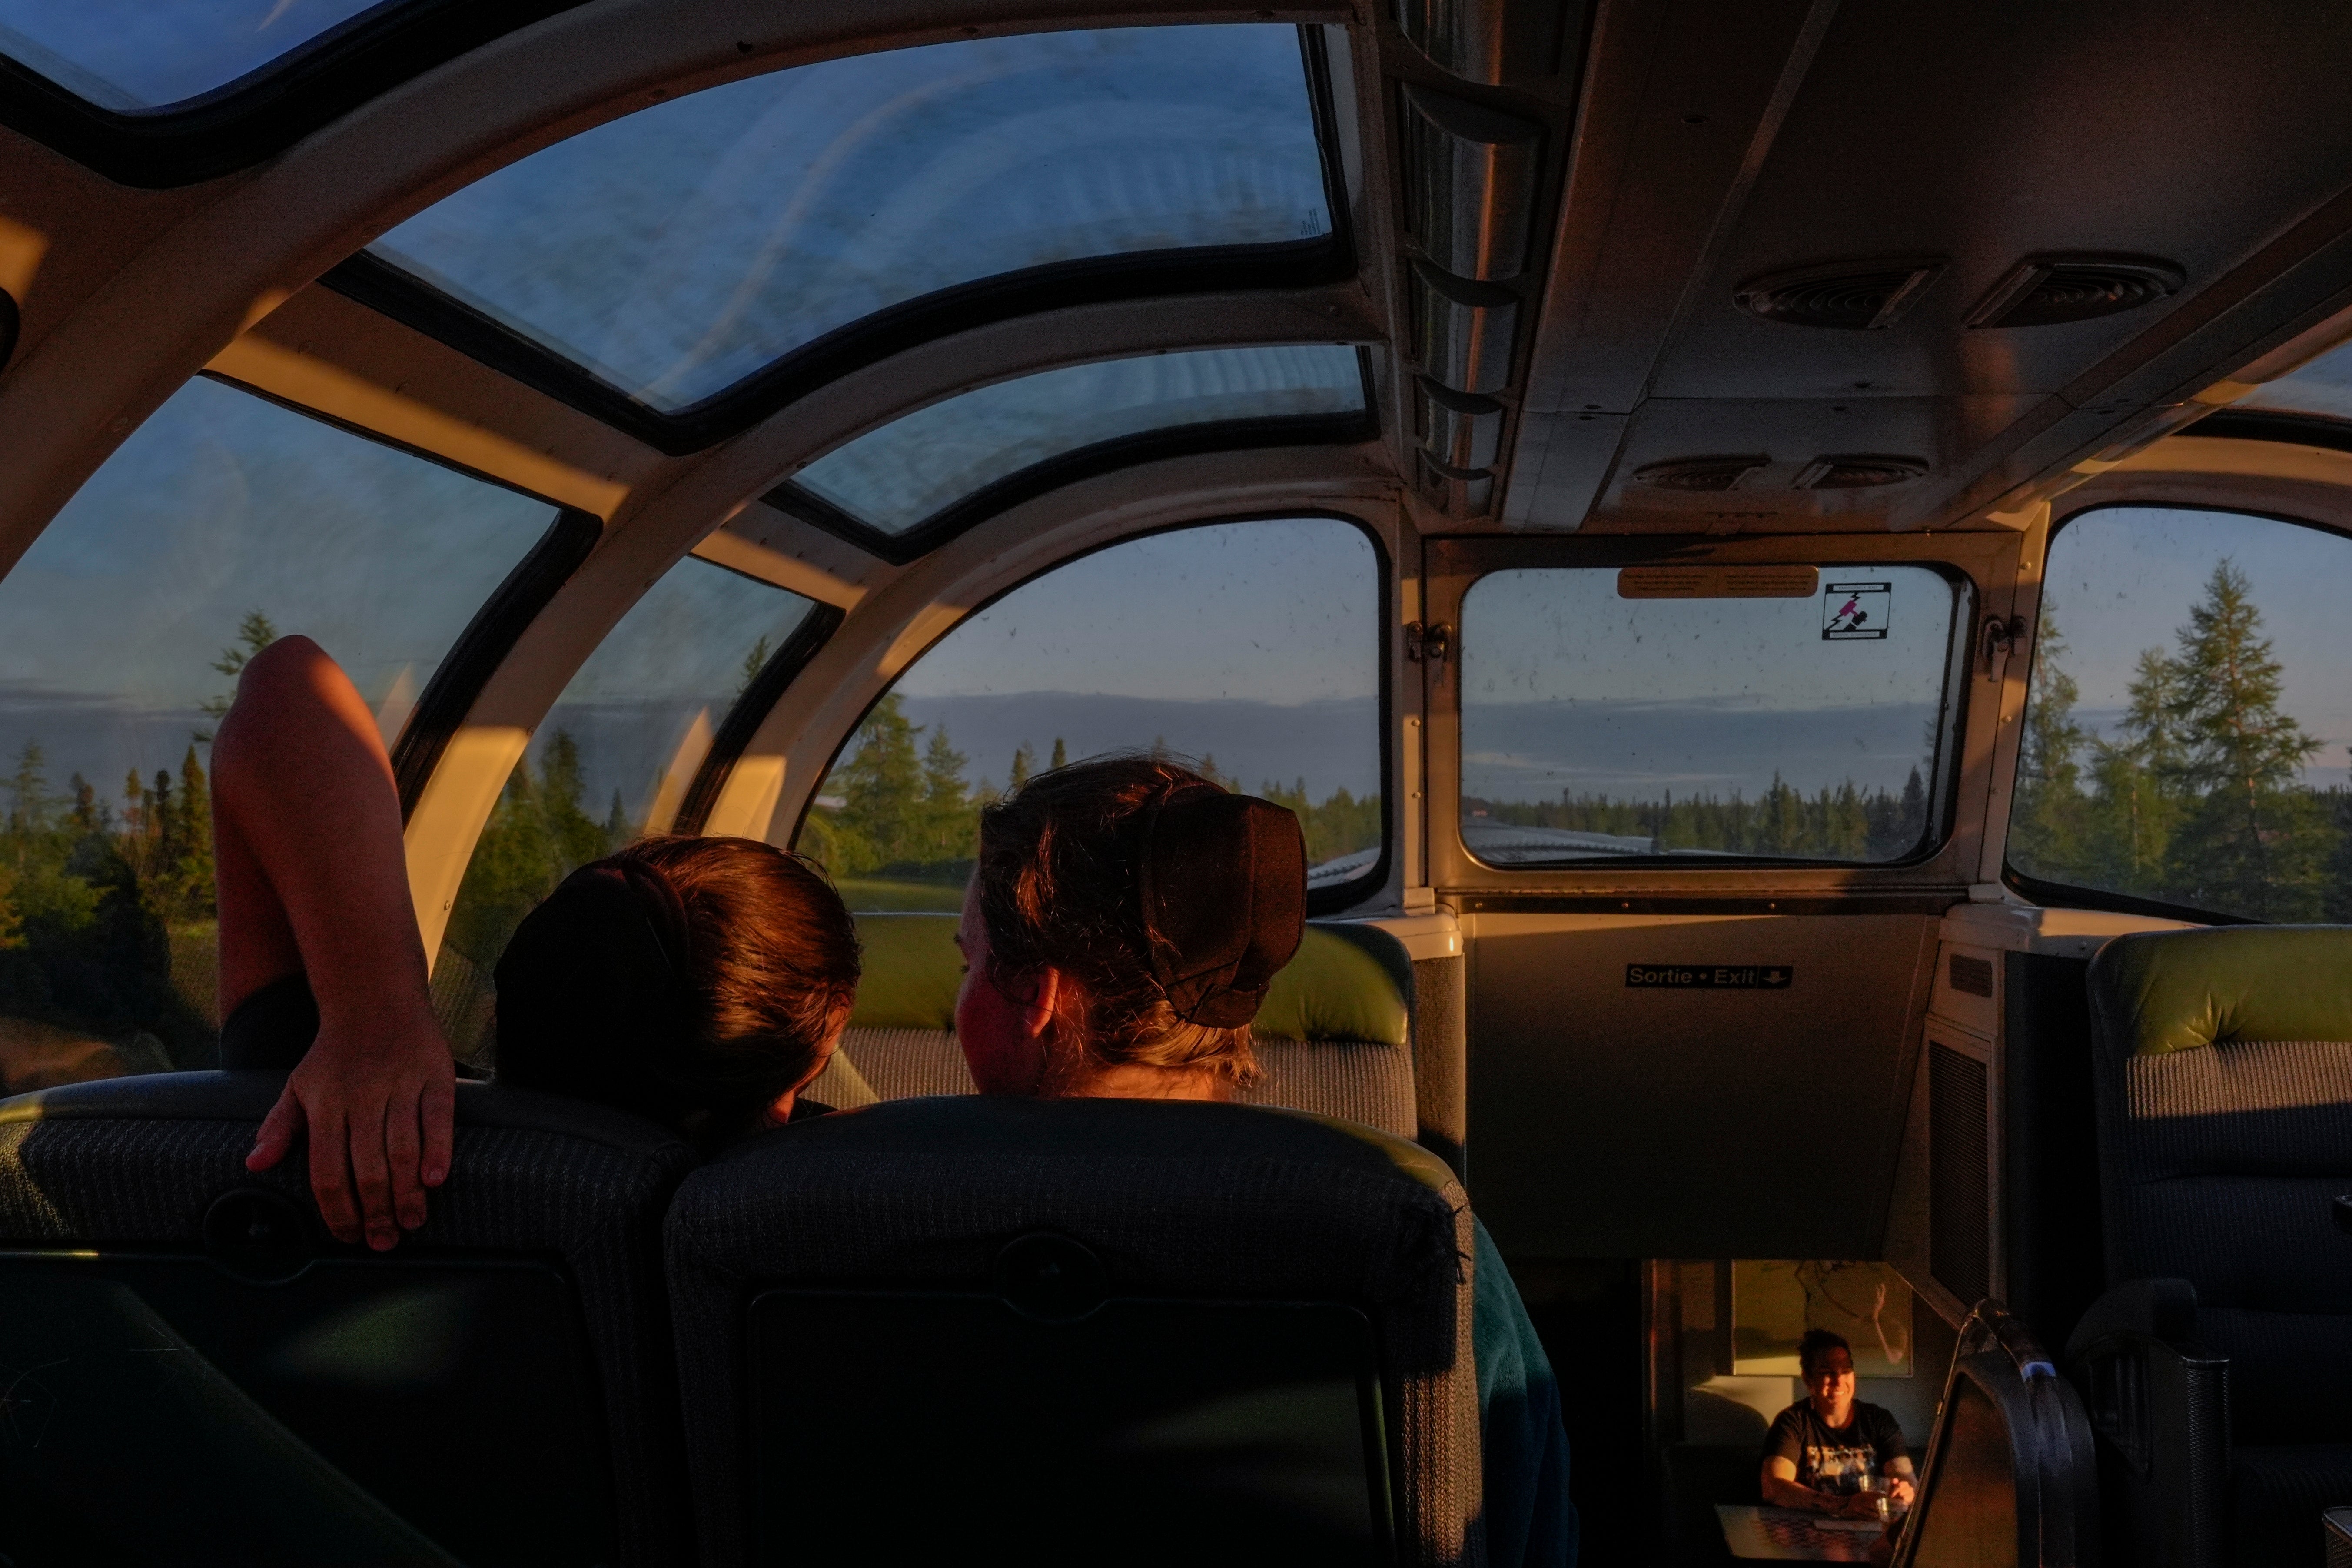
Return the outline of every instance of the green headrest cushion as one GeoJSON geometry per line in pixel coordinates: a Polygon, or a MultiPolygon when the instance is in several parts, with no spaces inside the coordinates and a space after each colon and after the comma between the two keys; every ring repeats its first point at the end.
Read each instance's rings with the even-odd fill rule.
{"type": "MultiPolygon", "coordinates": [[[[1410,964],[1392,938],[1372,928],[1308,926],[1297,954],[1276,977],[1254,1026],[1262,1037],[1301,1039],[1358,1039],[1401,1047],[1408,1042],[1406,989],[1410,964]]],[[[864,952],[864,972],[851,1021],[855,1027],[951,1029],[962,962],[953,942],[957,916],[940,913],[863,913],[855,917],[864,952]]]]}
{"type": "Polygon", "coordinates": [[[2095,1016],[2111,1051],[2148,1057],[2229,1041],[2352,1040],[2352,927],[2240,926],[2190,931],[2135,933],[2110,941],[2095,958],[2088,976],[2095,1016]]]}

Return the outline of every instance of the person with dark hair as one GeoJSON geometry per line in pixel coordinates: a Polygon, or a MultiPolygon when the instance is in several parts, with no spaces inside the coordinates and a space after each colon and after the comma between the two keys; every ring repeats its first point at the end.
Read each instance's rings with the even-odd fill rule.
{"type": "Polygon", "coordinates": [[[1907,1507],[1914,1494],[1913,1468],[1898,1422],[1889,1410],[1856,1399],[1856,1376],[1850,1343],[1835,1332],[1813,1328],[1799,1341],[1799,1363],[1809,1397],[1785,1409],[1774,1421],[1764,1444],[1761,1481],[1762,1501],[1770,1505],[1843,1517],[1877,1517],[1876,1493],[1907,1507]]]}
{"type": "MultiPolygon", "coordinates": [[[[956,1037],[982,1092],[1026,1096],[1225,1100],[1256,1074],[1250,1026],[1274,978],[1303,940],[1306,853],[1297,817],[1270,802],[1229,792],[1168,757],[1129,755],[1091,760],[1040,773],[982,812],[978,861],[956,938],[968,967],[956,1005],[956,1037]]],[[[1486,1560],[1497,1567],[1573,1564],[1578,1540],[1558,1381],[1496,1247],[1482,1225],[1475,1226],[1473,1342],[1481,1405],[1486,1560]]]]}
{"type": "MultiPolygon", "coordinates": [[[[424,947],[412,900],[394,777],[373,716],[344,672],[310,638],[289,636],[249,660],[213,745],[223,1066],[291,1069],[285,1090],[261,1126],[247,1168],[270,1169],[306,1138],[311,1186],[331,1233],[383,1251],[424,1222],[427,1192],[446,1181],[451,1158],[455,1063],[430,1002],[424,947]]],[[[498,1078],[508,1084],[574,1095],[647,1115],[707,1150],[793,1114],[798,1090],[821,1071],[845,1026],[860,971],[854,926],[836,892],[814,865],[764,844],[731,838],[653,838],[575,871],[521,923],[497,966],[498,1078]]]]}

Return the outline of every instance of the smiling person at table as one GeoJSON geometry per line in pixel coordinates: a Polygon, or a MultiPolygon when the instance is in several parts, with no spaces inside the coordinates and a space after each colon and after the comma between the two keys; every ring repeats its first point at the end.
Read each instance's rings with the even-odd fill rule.
{"type": "Polygon", "coordinates": [[[1914,1494],[1913,1469],[1897,1420],[1885,1408],[1856,1400],[1856,1378],[1851,1347],[1843,1338],[1828,1331],[1811,1330],[1799,1342],[1800,1368],[1809,1396],[1782,1412],[1772,1424],[1764,1446],[1760,1489],[1766,1504],[1844,1517],[1874,1517],[1876,1505],[1867,1493],[1883,1490],[1906,1506],[1914,1494]]]}

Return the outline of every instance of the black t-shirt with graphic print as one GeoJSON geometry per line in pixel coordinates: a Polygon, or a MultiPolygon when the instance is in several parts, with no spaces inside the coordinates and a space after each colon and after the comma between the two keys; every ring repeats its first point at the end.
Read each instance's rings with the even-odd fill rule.
{"type": "Polygon", "coordinates": [[[1798,1485],[1832,1495],[1847,1495],[1864,1490],[1865,1477],[1877,1477],[1881,1489],[1892,1461],[1907,1456],[1903,1436],[1895,1417],[1886,1408],[1856,1400],[1848,1425],[1840,1429],[1826,1426],[1808,1399],[1790,1406],[1775,1419],[1764,1445],[1763,1458],[1788,1458],[1796,1465],[1798,1485]]]}

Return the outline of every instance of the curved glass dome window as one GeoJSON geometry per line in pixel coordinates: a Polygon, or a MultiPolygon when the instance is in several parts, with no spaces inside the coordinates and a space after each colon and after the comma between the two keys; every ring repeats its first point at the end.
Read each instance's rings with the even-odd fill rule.
{"type": "Polygon", "coordinates": [[[871,430],[817,459],[767,499],[777,505],[892,559],[906,560],[1003,508],[1086,475],[1181,452],[1307,441],[1362,439],[1370,434],[1370,398],[1361,354],[1346,344],[1206,349],[1059,367],[951,396],[871,430]]]}
{"type": "MultiPolygon", "coordinates": [[[[814,650],[803,634],[812,622],[813,600],[690,555],[656,579],[575,673],[538,728],[477,841],[434,968],[434,987],[454,1049],[471,1060],[488,1035],[495,964],[521,918],[577,867],[612,853],[642,836],[677,828],[696,780],[722,743],[730,711],[748,694],[766,694],[814,650]]],[[[839,619],[827,614],[819,633],[839,619]]]]}
{"type": "Polygon", "coordinates": [[[120,112],[137,113],[165,109],[223,89],[362,17],[399,8],[406,0],[0,0],[0,52],[94,105],[120,112]]]}
{"type": "Polygon", "coordinates": [[[2261,385],[2232,406],[2229,412],[2250,411],[2300,414],[2352,421],[2352,343],[2336,347],[2284,376],[2261,385]]]}
{"type": "Polygon", "coordinates": [[[472,694],[466,677],[489,613],[578,515],[347,432],[215,381],[184,384],[113,452],[0,581],[0,1091],[120,1072],[209,1065],[218,1020],[208,743],[246,658],[280,633],[310,635],[344,667],[371,707],[397,763],[472,694]]]}
{"type": "Polygon", "coordinates": [[[1331,275],[1339,247],[1318,134],[1318,90],[1297,27],[1245,24],[1128,28],[966,40],[820,62],[700,91],[635,113],[539,152],[455,194],[392,230],[331,278],[339,288],[671,450],[694,450],[853,364],[942,332],[1079,300],[1245,281],[1331,275]],[[841,338],[888,311],[895,331],[843,358],[841,338]],[[768,383],[760,410],[747,414],[739,398],[757,378],[768,383]]]}

